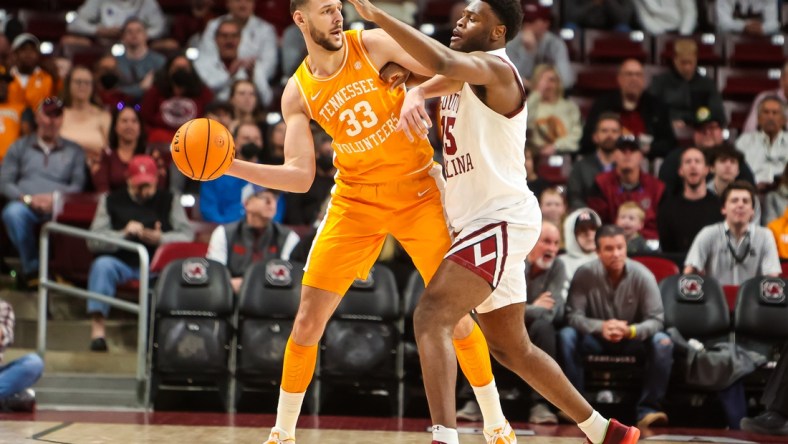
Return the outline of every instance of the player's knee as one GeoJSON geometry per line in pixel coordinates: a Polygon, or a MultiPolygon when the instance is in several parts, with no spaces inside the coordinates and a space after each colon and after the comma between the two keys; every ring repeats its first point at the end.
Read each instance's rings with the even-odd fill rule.
{"type": "Polygon", "coordinates": [[[318,342],[322,336],[325,328],[325,323],[311,317],[305,316],[300,316],[295,319],[291,336],[296,343],[303,345],[310,345],[318,342]]]}

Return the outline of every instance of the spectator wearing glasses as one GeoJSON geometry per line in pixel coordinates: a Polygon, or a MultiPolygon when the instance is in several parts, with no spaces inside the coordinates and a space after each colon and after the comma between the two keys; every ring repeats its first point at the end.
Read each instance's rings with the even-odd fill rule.
{"type": "Polygon", "coordinates": [[[780,276],[781,268],[774,237],[768,229],[752,223],[754,215],[754,201],[757,197],[753,186],[746,182],[736,181],[727,187],[721,196],[723,221],[703,228],[694,239],[685,262],[684,273],[706,274],[712,276],[719,281],[721,285],[740,285],[746,280],[756,276],[780,276]]]}
{"type": "Polygon", "coordinates": [[[598,213],[604,223],[614,223],[618,213],[618,209],[624,202],[633,201],[645,212],[644,226],[640,234],[646,239],[657,239],[657,208],[662,198],[665,186],[661,181],[641,169],[643,157],[639,141],[633,136],[623,136],[617,141],[614,159],[614,169],[608,172],[599,174],[595,180],[595,186],[588,200],[588,205],[598,213]]]}
{"type": "Polygon", "coordinates": [[[746,132],[737,139],[736,146],[744,155],[746,162],[753,169],[756,185],[759,191],[765,191],[772,187],[776,177],[781,174],[788,160],[788,134],[785,130],[786,118],[786,104],[777,96],[768,96],[761,101],[758,106],[758,123],[759,131],[746,132]]]}
{"type": "Polygon", "coordinates": [[[20,255],[22,269],[17,275],[18,285],[24,289],[34,286],[39,267],[39,259],[35,226],[52,218],[54,194],[81,192],[85,184],[85,158],[82,148],[75,143],[58,136],[63,122],[63,104],[57,97],[49,97],[42,101],[35,113],[37,128],[36,132],[20,139],[10,147],[0,169],[0,190],[8,202],[3,209],[2,218],[10,239],[20,255]]]}

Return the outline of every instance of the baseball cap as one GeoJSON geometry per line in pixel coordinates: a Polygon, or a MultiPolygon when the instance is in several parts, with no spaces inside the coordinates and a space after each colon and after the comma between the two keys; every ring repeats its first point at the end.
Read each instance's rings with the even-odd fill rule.
{"type": "Polygon", "coordinates": [[[550,7],[544,6],[537,2],[531,2],[523,5],[523,21],[527,23],[533,22],[538,19],[546,21],[552,21],[552,11],[550,7]]]}
{"type": "Polygon", "coordinates": [[[132,185],[150,184],[154,184],[158,182],[158,173],[156,163],[152,157],[148,155],[136,155],[131,160],[127,168],[126,174],[132,185]]]}
{"type": "Polygon", "coordinates": [[[695,128],[700,128],[711,122],[715,122],[722,126],[723,122],[722,117],[714,113],[707,107],[703,106],[698,108],[695,113],[694,118],[693,124],[695,128]]]}
{"type": "Polygon", "coordinates": [[[40,102],[39,108],[43,113],[49,117],[58,117],[62,115],[64,106],[62,101],[58,97],[54,96],[49,96],[40,102]]]}
{"type": "Polygon", "coordinates": [[[13,81],[13,77],[5,66],[1,65],[0,66],[0,80],[4,81],[9,82],[13,81]]]}
{"type": "Polygon", "coordinates": [[[270,193],[277,197],[281,194],[281,191],[275,189],[263,187],[255,184],[248,184],[242,188],[241,197],[241,201],[245,203],[249,198],[254,197],[266,192],[270,193]]]}
{"type": "Polygon", "coordinates": [[[38,38],[32,34],[28,33],[22,33],[17,36],[13,41],[11,46],[11,50],[14,51],[18,50],[19,48],[28,43],[32,43],[38,51],[39,45],[40,47],[40,42],[38,38]]]}
{"type": "Polygon", "coordinates": [[[623,135],[618,138],[615,145],[615,149],[629,150],[633,150],[640,151],[641,148],[640,143],[637,138],[633,135],[623,135]]]}
{"type": "Polygon", "coordinates": [[[587,228],[591,228],[595,230],[600,227],[598,216],[591,210],[587,209],[580,212],[575,220],[574,231],[576,233],[581,230],[587,228]]]}

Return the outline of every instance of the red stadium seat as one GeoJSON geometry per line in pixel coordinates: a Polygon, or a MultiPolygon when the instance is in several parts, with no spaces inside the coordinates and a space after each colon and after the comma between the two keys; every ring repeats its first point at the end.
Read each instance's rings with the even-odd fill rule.
{"type": "Polygon", "coordinates": [[[740,101],[751,102],[757,94],[763,91],[771,89],[776,89],[779,85],[780,73],[780,69],[748,69],[721,67],[717,69],[717,85],[725,100],[736,100],[740,101]]]}
{"type": "Polygon", "coordinates": [[[785,44],[785,36],[780,34],[771,36],[757,37],[734,34],[730,34],[726,36],[727,59],[730,66],[747,67],[781,67],[788,56],[788,49],[785,44]]]}
{"type": "Polygon", "coordinates": [[[723,288],[728,305],[732,312],[736,306],[736,303],[739,290],[739,285],[724,285],[723,288]]]}
{"type": "Polygon", "coordinates": [[[210,241],[210,237],[213,231],[219,224],[204,221],[190,220],[190,224],[194,231],[194,242],[200,242],[207,243],[210,241]]]}
{"type": "MultiPolygon", "coordinates": [[[[207,254],[208,244],[201,242],[174,242],[167,244],[161,245],[157,250],[150,262],[150,273],[152,274],[161,272],[167,264],[178,259],[184,259],[190,257],[203,257],[207,254]]],[[[118,293],[134,293],[139,291],[139,280],[133,280],[123,284],[118,287],[118,293]]]]}
{"type": "Polygon", "coordinates": [[[751,106],[751,102],[727,101],[723,102],[729,124],[728,125],[729,129],[734,130],[739,134],[740,134],[745,123],[751,106]]]}
{"type": "MultiPolygon", "coordinates": [[[[255,14],[272,24],[276,29],[279,36],[281,36],[283,32],[289,25],[293,23],[289,7],[289,0],[257,0],[255,7],[255,14]]],[[[175,0],[179,2],[183,0],[175,0]]]]}
{"type": "Polygon", "coordinates": [[[586,58],[589,62],[608,63],[618,63],[626,59],[632,58],[639,60],[643,63],[648,63],[651,59],[651,37],[640,31],[636,31],[629,33],[623,33],[594,30],[587,30],[584,34],[584,47],[586,58]]]}
{"type": "Polygon", "coordinates": [[[57,12],[47,11],[45,7],[40,10],[23,10],[19,12],[20,20],[26,24],[26,31],[36,36],[42,41],[58,42],[62,36],[66,33],[66,26],[67,24],[64,12],[57,12]]]}
{"type": "Polygon", "coordinates": [[[788,261],[784,261],[782,262],[781,263],[781,269],[782,267],[781,277],[788,277],[788,261]]]}
{"type": "Polygon", "coordinates": [[[631,259],[645,265],[654,275],[658,283],[669,276],[674,275],[679,273],[679,269],[675,262],[665,258],[654,256],[633,256],[631,259]]]}
{"type": "MultiPolygon", "coordinates": [[[[723,51],[723,39],[719,38],[713,34],[702,34],[692,36],[698,46],[698,65],[721,66],[724,62],[723,51]]],[[[681,37],[673,34],[664,34],[656,36],[656,51],[654,63],[670,66],[674,53],[673,43],[681,37]]]]}
{"type": "Polygon", "coordinates": [[[604,93],[616,90],[618,86],[616,78],[618,67],[613,65],[592,66],[587,64],[576,63],[572,63],[572,68],[576,75],[576,81],[573,90],[573,95],[577,95],[595,97],[604,93]]]}
{"type": "MultiPolygon", "coordinates": [[[[49,262],[50,274],[75,283],[86,283],[90,266],[93,260],[93,255],[88,248],[84,239],[53,233],[50,237],[51,256],[49,262]]],[[[94,217],[100,195],[96,193],[61,194],[59,208],[55,208],[54,221],[88,230],[94,217]]]]}

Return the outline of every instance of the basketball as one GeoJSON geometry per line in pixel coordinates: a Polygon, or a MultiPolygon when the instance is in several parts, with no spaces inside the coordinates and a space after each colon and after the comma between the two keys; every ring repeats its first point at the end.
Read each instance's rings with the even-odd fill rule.
{"type": "Polygon", "coordinates": [[[184,175],[194,180],[205,181],[216,179],[225,173],[235,158],[235,143],[229,131],[220,123],[214,120],[206,118],[197,118],[187,122],[178,129],[173,138],[171,145],[171,153],[173,162],[184,175]]]}

